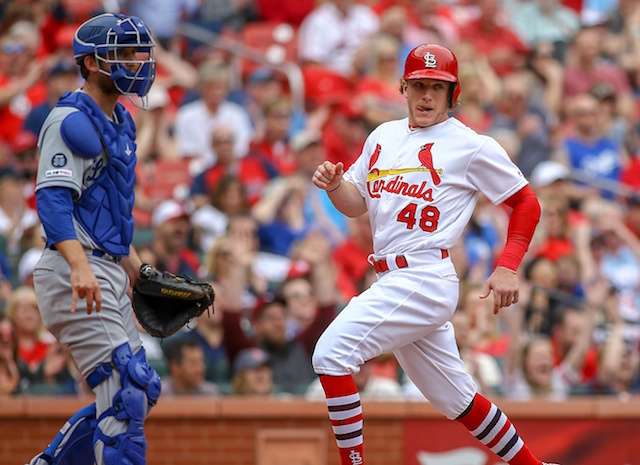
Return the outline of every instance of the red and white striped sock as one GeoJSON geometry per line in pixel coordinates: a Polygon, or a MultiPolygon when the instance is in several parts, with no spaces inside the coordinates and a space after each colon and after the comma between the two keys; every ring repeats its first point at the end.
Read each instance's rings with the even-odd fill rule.
{"type": "Polygon", "coordinates": [[[466,427],[477,439],[505,461],[511,465],[542,465],[542,462],[535,457],[524,442],[519,436],[508,417],[494,404],[480,394],[476,394],[475,398],[465,412],[456,419],[466,427]]]}
{"type": "Polygon", "coordinates": [[[362,411],[359,393],[354,381],[350,375],[340,376],[321,375],[320,380],[325,392],[330,419],[340,453],[341,465],[364,465],[363,452],[363,435],[362,431],[363,425],[362,411]]]}

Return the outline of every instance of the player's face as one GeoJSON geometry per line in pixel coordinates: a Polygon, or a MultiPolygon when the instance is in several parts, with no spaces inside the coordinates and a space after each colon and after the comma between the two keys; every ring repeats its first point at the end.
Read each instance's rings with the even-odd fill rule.
{"type": "Polygon", "coordinates": [[[409,123],[415,127],[428,127],[442,122],[448,119],[449,104],[448,106],[450,83],[443,81],[431,79],[410,79],[402,82],[404,93],[407,100],[409,116],[409,123]]]}

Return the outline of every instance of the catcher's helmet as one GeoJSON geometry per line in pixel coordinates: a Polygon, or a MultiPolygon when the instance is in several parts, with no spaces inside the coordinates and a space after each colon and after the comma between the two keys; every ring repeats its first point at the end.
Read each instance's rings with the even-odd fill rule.
{"type": "Polygon", "coordinates": [[[440,80],[453,83],[452,90],[450,97],[450,106],[453,107],[457,102],[461,90],[458,75],[458,65],[457,60],[453,52],[446,47],[440,44],[433,43],[419,45],[412,50],[406,58],[403,78],[405,80],[426,78],[440,80]]]}
{"type": "Polygon", "coordinates": [[[74,56],[78,62],[86,55],[94,55],[97,61],[105,63],[109,66],[110,71],[106,71],[100,68],[100,72],[111,77],[117,89],[124,95],[135,94],[141,97],[146,96],[154,80],[156,62],[153,55],[154,42],[149,31],[139,18],[120,14],[104,13],[89,19],[78,27],[73,38],[73,50],[74,56]],[[119,51],[132,46],[136,49],[136,59],[124,59],[119,55],[119,51]],[[122,64],[138,64],[137,70],[132,71],[122,64]]]}

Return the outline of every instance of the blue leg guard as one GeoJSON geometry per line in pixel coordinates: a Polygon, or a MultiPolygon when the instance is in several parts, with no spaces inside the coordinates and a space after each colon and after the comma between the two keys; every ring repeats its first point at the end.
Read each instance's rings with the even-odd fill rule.
{"type": "MultiPolygon", "coordinates": [[[[98,423],[111,415],[118,420],[129,422],[126,431],[111,437],[103,433],[99,426],[95,430],[92,444],[99,440],[104,444],[103,457],[104,465],[146,465],[146,440],[143,429],[144,421],[149,410],[157,402],[161,389],[160,377],[149,365],[143,347],[134,356],[128,343],[117,348],[114,352],[111,366],[115,367],[120,373],[122,387],[113,398],[112,406],[100,415],[98,423]]],[[[103,370],[106,374],[108,369],[103,370]]]]}
{"type": "Polygon", "coordinates": [[[45,451],[32,459],[29,465],[91,465],[94,463],[93,440],[97,424],[96,413],[96,405],[94,403],[81,409],[68,420],[45,451]]]}

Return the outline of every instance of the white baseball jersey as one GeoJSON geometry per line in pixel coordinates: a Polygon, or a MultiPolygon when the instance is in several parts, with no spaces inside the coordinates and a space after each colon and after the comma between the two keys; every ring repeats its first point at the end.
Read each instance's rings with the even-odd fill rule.
{"type": "Polygon", "coordinates": [[[432,127],[410,129],[408,118],[383,123],[371,133],[365,142],[362,154],[342,178],[357,187],[367,204],[373,231],[373,245],[376,256],[430,249],[449,249],[456,243],[470,219],[480,191],[495,205],[500,204],[529,183],[506,152],[493,138],[477,133],[453,117],[432,127]]]}

